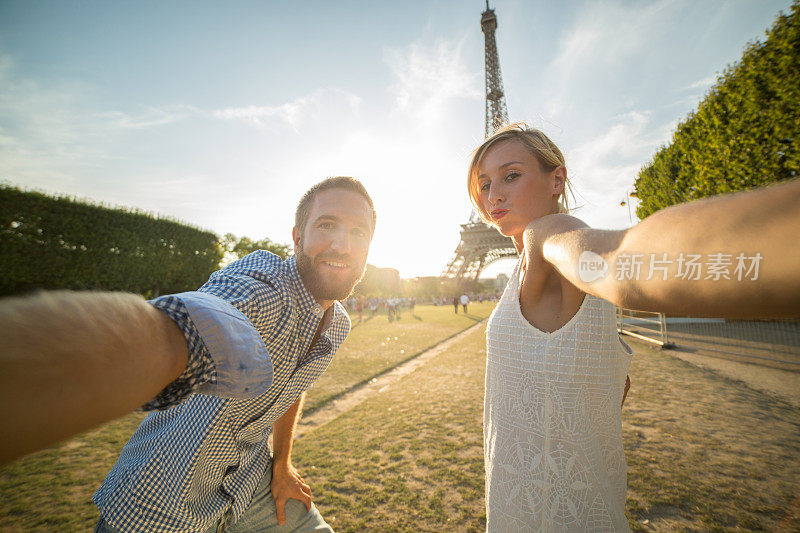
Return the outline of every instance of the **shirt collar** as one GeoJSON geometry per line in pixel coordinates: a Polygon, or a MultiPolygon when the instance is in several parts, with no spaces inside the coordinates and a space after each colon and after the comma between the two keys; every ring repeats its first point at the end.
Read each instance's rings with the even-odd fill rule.
{"type": "Polygon", "coordinates": [[[332,322],[341,319],[346,313],[346,309],[340,301],[335,301],[333,305],[334,309],[334,313],[332,322]]]}
{"type": "Polygon", "coordinates": [[[314,298],[303,283],[296,264],[296,256],[293,255],[285,261],[286,271],[297,296],[297,304],[300,310],[306,312],[310,312],[320,318],[322,318],[324,312],[321,306],[314,298]]]}

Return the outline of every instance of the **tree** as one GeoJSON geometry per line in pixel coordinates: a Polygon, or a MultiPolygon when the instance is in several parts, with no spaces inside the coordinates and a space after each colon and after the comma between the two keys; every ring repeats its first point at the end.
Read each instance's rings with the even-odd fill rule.
{"type": "Polygon", "coordinates": [[[267,238],[255,241],[245,236],[238,238],[233,233],[226,233],[220,242],[225,254],[223,262],[226,263],[242,257],[257,250],[266,250],[285,259],[291,254],[291,246],[284,244],[276,243],[267,238]]]}
{"type": "Polygon", "coordinates": [[[636,192],[640,201],[636,216],[642,219],[667,206],[719,194],[762,186],[772,182],[795,178],[800,174],[800,0],[794,0],[788,14],[780,13],[764,41],[749,43],[740,61],[726,69],[695,110],[677,127],[670,144],[659,148],[649,163],[642,168],[636,181],[636,192]]]}
{"type": "Polygon", "coordinates": [[[390,268],[380,268],[367,264],[363,280],[354,288],[354,294],[365,296],[378,296],[382,297],[399,296],[401,292],[401,283],[398,270],[390,268]]]}

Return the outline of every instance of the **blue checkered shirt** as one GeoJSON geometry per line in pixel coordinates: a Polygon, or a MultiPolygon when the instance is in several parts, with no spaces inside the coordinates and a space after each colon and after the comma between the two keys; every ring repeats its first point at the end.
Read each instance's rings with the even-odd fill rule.
{"type": "Polygon", "coordinates": [[[271,460],[267,439],[275,422],[323,372],[350,330],[350,320],[340,302],[334,303],[332,322],[313,347],[309,347],[324,312],[301,282],[294,256],[284,261],[265,251],[257,251],[212,274],[208,282],[197,291],[161,297],[149,302],[175,320],[184,332],[190,353],[186,371],[143,408],[153,410],[141,423],[93,498],[106,522],[120,531],[164,532],[169,531],[202,532],[224,515],[229,522],[240,519],[271,460]]]}

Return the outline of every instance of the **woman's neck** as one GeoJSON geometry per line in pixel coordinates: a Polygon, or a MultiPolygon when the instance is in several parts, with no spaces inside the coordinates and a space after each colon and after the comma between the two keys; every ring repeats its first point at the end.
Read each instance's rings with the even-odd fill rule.
{"type": "Polygon", "coordinates": [[[524,248],[523,232],[519,234],[511,237],[516,249],[517,253],[520,254],[523,252],[524,248]]]}

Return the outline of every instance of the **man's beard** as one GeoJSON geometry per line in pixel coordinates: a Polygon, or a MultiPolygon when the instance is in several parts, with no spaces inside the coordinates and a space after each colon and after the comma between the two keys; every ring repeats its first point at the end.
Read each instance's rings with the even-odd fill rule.
{"type": "Polygon", "coordinates": [[[301,245],[297,245],[295,251],[297,267],[304,285],[317,301],[345,300],[350,295],[354,288],[363,278],[365,271],[363,267],[359,270],[352,259],[347,256],[332,254],[322,254],[319,260],[340,261],[348,263],[354,267],[349,276],[339,283],[326,283],[322,278],[317,270],[318,266],[314,259],[304,253],[301,245]]]}

